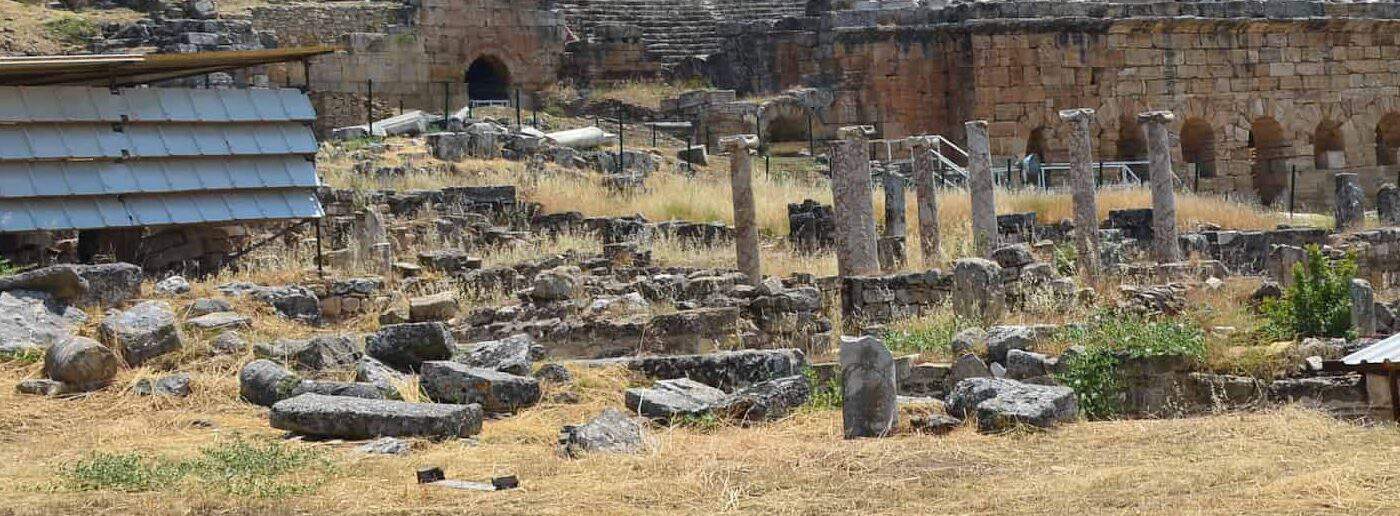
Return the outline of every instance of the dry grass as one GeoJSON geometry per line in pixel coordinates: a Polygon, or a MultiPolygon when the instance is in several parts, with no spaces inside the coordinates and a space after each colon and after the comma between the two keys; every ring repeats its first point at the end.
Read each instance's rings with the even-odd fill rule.
{"type": "MultiPolygon", "coordinates": [[[[554,455],[557,427],[585,420],[606,406],[617,406],[627,377],[607,370],[578,372],[581,405],[541,405],[508,419],[488,422],[478,443],[415,441],[413,453],[405,458],[367,456],[351,451],[355,443],[292,443],[327,450],[338,468],[312,493],[280,499],[238,498],[186,482],[155,493],[70,492],[58,481],[57,470],[94,450],[142,452],[153,456],[187,457],[216,440],[239,434],[257,440],[278,438],[257,407],[234,402],[236,386],[228,372],[199,373],[195,378],[196,396],[182,400],[142,399],[113,390],[74,400],[41,399],[0,390],[0,491],[15,514],[91,513],[374,513],[573,514],[665,513],[710,514],[725,512],[774,514],[927,512],[1045,514],[1125,512],[1290,513],[1386,511],[1400,503],[1400,434],[1391,427],[1362,427],[1300,409],[1177,420],[1076,423],[1051,432],[986,437],[964,428],[944,438],[906,434],[889,439],[842,441],[839,411],[807,411],[781,422],[755,427],[654,429],[651,450],[634,456],[592,456],[572,461],[554,455]],[[415,485],[412,471],[428,464],[443,466],[450,477],[475,480],[506,474],[520,475],[523,489],[496,493],[464,492],[415,485]],[[1373,452],[1358,461],[1357,442],[1373,452]],[[215,428],[197,427],[195,420],[214,422],[215,428]]],[[[7,365],[0,378],[11,384],[27,372],[7,365]]]]}

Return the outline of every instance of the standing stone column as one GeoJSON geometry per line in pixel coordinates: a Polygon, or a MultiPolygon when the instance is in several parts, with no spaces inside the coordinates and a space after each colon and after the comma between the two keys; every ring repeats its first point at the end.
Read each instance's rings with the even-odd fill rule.
{"type": "Polygon", "coordinates": [[[1383,225],[1392,226],[1400,225],[1400,190],[1394,183],[1386,183],[1379,190],[1376,199],[1376,205],[1379,219],[1383,225]]]}
{"type": "Polygon", "coordinates": [[[739,270],[747,276],[750,285],[757,286],[762,282],[760,254],[755,202],[752,184],[752,163],[749,150],[758,146],[758,138],[754,135],[739,135],[722,139],[720,143],[721,147],[730,154],[730,162],[737,262],[739,270]]]}
{"type": "Polygon", "coordinates": [[[1093,276],[1099,272],[1100,238],[1098,227],[1096,196],[1096,180],[1091,166],[1092,160],[1092,138],[1090,132],[1090,126],[1094,119],[1095,110],[1087,108],[1060,110],[1060,118],[1069,123],[1071,128],[1069,147],[1071,160],[1070,169],[1075,232],[1075,241],[1078,257],[1077,261],[1080,271],[1086,275],[1093,276]]]}
{"type": "Polygon", "coordinates": [[[998,240],[998,227],[996,218],[994,180],[991,169],[990,144],[987,131],[987,122],[983,120],[965,122],[969,157],[969,185],[971,201],[972,228],[975,251],[979,257],[989,257],[998,240]]]}
{"type": "Polygon", "coordinates": [[[838,139],[831,143],[833,203],[836,229],[838,274],[843,277],[877,275],[879,267],[872,197],[868,137],[874,130],[868,126],[850,126],[838,130],[838,139]]]}
{"type": "Polygon", "coordinates": [[[897,271],[905,262],[905,242],[906,228],[905,215],[906,205],[904,177],[892,171],[886,171],[883,178],[885,199],[885,230],[883,236],[879,239],[877,249],[882,270],[888,273],[897,271]]]}
{"type": "Polygon", "coordinates": [[[1171,263],[1183,261],[1179,243],[1176,223],[1175,178],[1172,168],[1170,135],[1167,125],[1175,120],[1175,116],[1169,111],[1154,111],[1139,114],[1138,121],[1145,128],[1150,163],[1149,168],[1153,207],[1153,225],[1154,253],[1158,263],[1171,263]]]}
{"type": "Polygon", "coordinates": [[[923,262],[926,267],[933,267],[940,257],[940,239],[938,222],[936,157],[932,149],[932,145],[927,137],[914,137],[907,140],[912,149],[913,159],[913,173],[916,190],[916,204],[918,211],[918,226],[923,262]]]}
{"type": "Polygon", "coordinates": [[[842,336],[840,345],[839,356],[843,394],[842,410],[844,437],[848,439],[863,437],[884,437],[892,434],[897,427],[898,417],[896,363],[889,349],[877,338],[869,336],[857,337],[842,336]]]}
{"type": "Polygon", "coordinates": [[[1376,335],[1377,317],[1374,300],[1374,289],[1367,280],[1358,278],[1350,280],[1350,292],[1352,321],[1358,337],[1366,338],[1376,335]]]}
{"type": "Polygon", "coordinates": [[[1336,228],[1338,232],[1361,228],[1364,222],[1363,200],[1364,194],[1358,183],[1358,176],[1354,173],[1336,173],[1335,178],[1335,189],[1336,201],[1335,210],[1336,228]]]}
{"type": "Polygon", "coordinates": [[[358,266],[364,269],[382,274],[388,273],[393,260],[393,251],[388,239],[386,226],[382,217],[375,207],[367,206],[362,211],[357,221],[355,238],[358,245],[355,256],[358,266]]]}

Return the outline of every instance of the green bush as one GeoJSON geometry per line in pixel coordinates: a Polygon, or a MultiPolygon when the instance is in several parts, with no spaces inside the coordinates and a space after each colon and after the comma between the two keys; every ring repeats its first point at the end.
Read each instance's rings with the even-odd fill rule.
{"type": "Polygon", "coordinates": [[[1282,298],[1266,300],[1260,309],[1268,321],[1265,332],[1272,337],[1282,339],[1312,337],[1354,337],[1351,319],[1350,283],[1356,272],[1355,260],[1351,256],[1335,261],[1328,260],[1317,245],[1309,245],[1306,249],[1306,259],[1293,268],[1293,284],[1286,289],[1282,298]]]}
{"type": "Polygon", "coordinates": [[[1169,355],[1184,355],[1198,361],[1204,361],[1206,351],[1204,331],[1195,322],[1185,319],[1152,319],[1128,313],[1106,311],[1094,315],[1086,324],[1064,327],[1057,335],[1057,340],[1082,347],[1084,352],[1069,355],[1061,373],[1055,374],[1058,380],[1075,391],[1081,413],[1091,419],[1104,419],[1112,417],[1121,411],[1118,402],[1123,388],[1116,372],[1121,358],[1139,358],[1169,355]]]}

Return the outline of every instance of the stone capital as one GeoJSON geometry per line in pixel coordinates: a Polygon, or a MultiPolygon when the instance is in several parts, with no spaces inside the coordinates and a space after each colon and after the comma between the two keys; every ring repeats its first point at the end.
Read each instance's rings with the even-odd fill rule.
{"type": "Polygon", "coordinates": [[[1059,111],[1059,115],[1062,120],[1070,122],[1089,122],[1093,120],[1096,112],[1093,108],[1073,108],[1059,111]]]}
{"type": "Polygon", "coordinates": [[[1158,123],[1164,124],[1173,122],[1175,119],[1175,115],[1170,111],[1151,111],[1140,113],[1137,117],[1139,124],[1158,123]]]}
{"type": "Polygon", "coordinates": [[[864,125],[858,125],[854,126],[847,126],[840,128],[837,132],[837,138],[843,140],[864,139],[868,139],[875,136],[876,132],[874,126],[864,125]]]}
{"type": "Polygon", "coordinates": [[[965,128],[970,129],[975,129],[973,128],[981,129],[984,133],[989,123],[985,120],[974,120],[965,122],[965,128]]]}
{"type": "Polygon", "coordinates": [[[740,134],[721,138],[719,144],[721,148],[729,152],[734,152],[741,149],[752,149],[757,148],[759,144],[758,137],[754,134],[740,134]]]}

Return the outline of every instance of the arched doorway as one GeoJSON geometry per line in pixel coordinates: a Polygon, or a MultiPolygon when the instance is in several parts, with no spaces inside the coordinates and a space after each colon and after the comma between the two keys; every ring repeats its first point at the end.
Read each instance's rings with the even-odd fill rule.
{"type": "Polygon", "coordinates": [[[1345,146],[1340,124],[1329,120],[1321,120],[1315,130],[1313,139],[1315,168],[1319,170],[1332,170],[1345,168],[1345,146]]]}
{"type": "Polygon", "coordinates": [[[782,104],[775,104],[767,107],[763,113],[761,130],[763,141],[768,147],[770,154],[780,156],[797,156],[808,150],[809,144],[809,132],[812,128],[808,123],[813,123],[807,115],[807,111],[796,105],[782,104]]]}
{"type": "Polygon", "coordinates": [[[1049,178],[1043,177],[1044,174],[1041,165],[1048,161],[1047,134],[1047,128],[1042,126],[1033,129],[1027,139],[1025,154],[1020,164],[1022,179],[1025,184],[1039,186],[1046,185],[1049,178]]]}
{"type": "Polygon", "coordinates": [[[489,55],[484,55],[472,62],[465,73],[465,80],[468,84],[469,97],[474,101],[490,100],[492,101],[509,100],[511,83],[509,70],[500,59],[489,55]]]}
{"type": "Polygon", "coordinates": [[[1376,160],[1378,165],[1387,166],[1400,165],[1400,113],[1392,112],[1383,116],[1378,123],[1376,131],[1376,160]]]}
{"type": "Polygon", "coordinates": [[[1184,122],[1180,134],[1180,141],[1183,161],[1194,169],[1194,173],[1189,173],[1185,179],[1193,181],[1197,178],[1210,178],[1215,176],[1215,144],[1214,131],[1205,120],[1198,118],[1189,118],[1184,122]]]}
{"type": "Polygon", "coordinates": [[[1251,172],[1254,186],[1260,202],[1265,205],[1271,205],[1281,197],[1288,189],[1289,176],[1286,163],[1289,146],[1282,126],[1271,117],[1261,117],[1252,122],[1248,145],[1251,150],[1251,172]]]}

